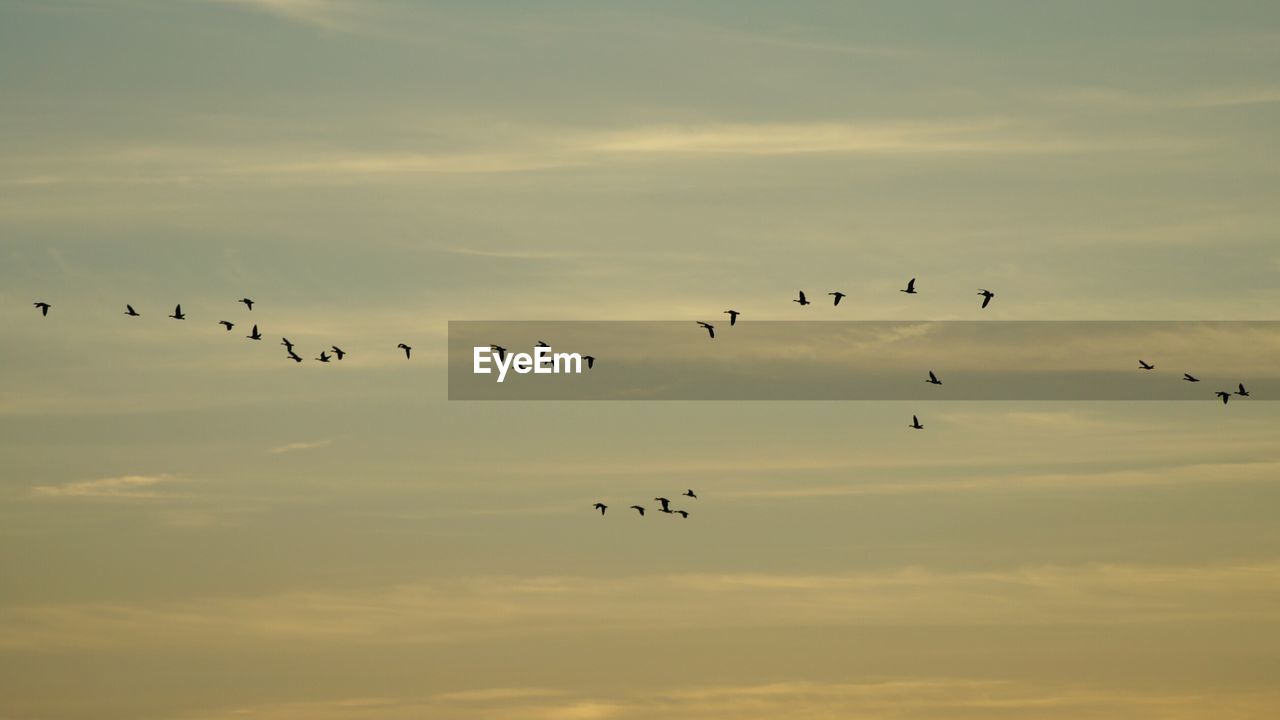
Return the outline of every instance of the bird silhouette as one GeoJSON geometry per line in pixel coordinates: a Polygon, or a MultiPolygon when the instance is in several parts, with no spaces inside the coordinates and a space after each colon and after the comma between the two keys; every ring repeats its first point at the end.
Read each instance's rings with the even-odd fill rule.
{"type": "Polygon", "coordinates": [[[330,362],[331,358],[323,350],[319,356],[315,359],[321,362],[325,362],[326,363],[330,362]]]}
{"type": "Polygon", "coordinates": [[[687,511],[681,510],[677,510],[673,512],[679,515],[683,518],[687,518],[689,514],[687,511]]]}
{"type": "Polygon", "coordinates": [[[730,321],[731,327],[736,325],[736,319],[741,313],[738,311],[730,309],[722,312],[729,315],[730,315],[730,321]]]}
{"type": "Polygon", "coordinates": [[[804,291],[799,291],[798,295],[798,299],[793,299],[793,301],[803,306],[810,304],[806,297],[804,291]]]}
{"type": "Polygon", "coordinates": [[[1232,393],[1225,391],[1217,391],[1215,394],[1222,399],[1223,405],[1227,404],[1232,393]]]}
{"type": "Polygon", "coordinates": [[[1250,394],[1245,388],[1241,382],[1238,386],[1239,388],[1238,392],[1233,393],[1243,397],[1248,397],[1250,394]]]}
{"type": "Polygon", "coordinates": [[[228,332],[231,331],[234,326],[233,322],[223,320],[225,321],[219,321],[219,324],[223,325],[228,332]]]}
{"type": "Polygon", "coordinates": [[[174,313],[167,317],[169,317],[178,320],[184,320],[186,317],[182,312],[180,303],[175,306],[174,313]]]}
{"type": "Polygon", "coordinates": [[[498,353],[499,360],[504,360],[505,356],[508,351],[506,348],[498,345],[490,345],[491,350],[497,351],[498,353]]]}
{"type": "Polygon", "coordinates": [[[130,304],[126,304],[126,310],[124,314],[128,316],[135,317],[139,316],[139,315],[130,304]]]}
{"type": "Polygon", "coordinates": [[[286,347],[289,351],[293,351],[294,344],[287,338],[282,338],[281,344],[286,347]]]}
{"type": "Polygon", "coordinates": [[[697,500],[697,496],[692,489],[688,489],[683,495],[697,500]]]}
{"type": "Polygon", "coordinates": [[[50,303],[42,302],[34,302],[33,306],[40,309],[43,316],[47,316],[48,312],[51,307],[50,303]]]}
{"type": "Polygon", "coordinates": [[[913,414],[913,423],[909,427],[919,430],[925,428],[919,421],[917,416],[913,414]]]}
{"type": "Polygon", "coordinates": [[[407,359],[411,358],[410,357],[412,348],[404,343],[400,343],[396,346],[403,350],[407,359]]]}
{"type": "Polygon", "coordinates": [[[587,366],[589,370],[593,367],[595,360],[595,356],[586,355],[582,357],[587,361],[587,366]]]}
{"type": "Polygon", "coordinates": [[[593,509],[598,509],[603,517],[606,511],[608,506],[602,503],[598,502],[593,505],[593,509]]]}
{"type": "Polygon", "coordinates": [[[711,339],[714,339],[715,336],[714,325],[701,321],[697,321],[697,324],[707,330],[711,339]]]}
{"type": "Polygon", "coordinates": [[[1155,366],[1147,363],[1143,360],[1139,359],[1139,365],[1141,369],[1146,370],[1152,370],[1155,366]]]}
{"type": "Polygon", "coordinates": [[[917,294],[915,288],[916,278],[912,278],[908,283],[906,289],[900,289],[900,291],[909,294],[917,294]]]}
{"type": "Polygon", "coordinates": [[[252,311],[254,303],[253,300],[246,297],[239,300],[239,302],[245,304],[249,311],[252,311]]]}
{"type": "Polygon", "coordinates": [[[937,377],[933,371],[929,371],[929,379],[925,382],[936,385],[941,385],[942,383],[937,377]]]}
{"type": "Polygon", "coordinates": [[[665,512],[669,512],[669,506],[670,500],[666,498],[662,497],[655,497],[654,500],[660,503],[661,507],[661,511],[665,512]]]}
{"type": "Polygon", "coordinates": [[[636,510],[641,517],[643,517],[645,512],[644,506],[634,505],[629,508],[636,510]]]}
{"type": "Polygon", "coordinates": [[[345,357],[346,352],[337,346],[335,345],[331,347],[337,359],[340,361],[345,357]]]}
{"type": "Polygon", "coordinates": [[[1200,380],[1193,376],[1188,373],[1184,373],[1183,377],[1184,381],[1191,382],[1199,382],[1200,380]]]}
{"type": "Polygon", "coordinates": [[[250,339],[257,340],[261,340],[262,336],[259,331],[257,324],[253,325],[251,334],[247,336],[250,339]]]}
{"type": "Polygon", "coordinates": [[[302,358],[294,352],[291,346],[288,350],[288,357],[298,363],[302,363],[302,358]]]}
{"type": "Polygon", "coordinates": [[[980,289],[977,294],[984,297],[981,308],[986,308],[991,300],[995,295],[994,293],[988,290],[984,289],[980,289]]]}
{"type": "Polygon", "coordinates": [[[537,347],[550,347],[550,345],[549,345],[543,341],[540,340],[535,343],[536,348],[537,347]]]}
{"type": "Polygon", "coordinates": [[[827,293],[834,297],[833,307],[839,305],[841,300],[847,295],[843,293],[836,290],[836,292],[827,293]]]}

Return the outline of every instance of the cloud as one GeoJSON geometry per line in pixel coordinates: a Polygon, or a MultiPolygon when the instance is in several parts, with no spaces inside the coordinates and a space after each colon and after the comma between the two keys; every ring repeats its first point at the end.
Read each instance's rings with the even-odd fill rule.
{"type": "Polygon", "coordinates": [[[323,447],[332,443],[333,439],[327,439],[315,441],[304,441],[294,442],[271,448],[269,452],[276,454],[280,454],[298,451],[307,450],[323,447]]]}
{"type": "Polygon", "coordinates": [[[46,485],[33,487],[30,492],[34,497],[89,499],[155,499],[169,497],[167,493],[159,492],[160,487],[181,481],[172,475],[161,474],[159,475],[131,475],[76,482],[60,485],[46,485]]]}

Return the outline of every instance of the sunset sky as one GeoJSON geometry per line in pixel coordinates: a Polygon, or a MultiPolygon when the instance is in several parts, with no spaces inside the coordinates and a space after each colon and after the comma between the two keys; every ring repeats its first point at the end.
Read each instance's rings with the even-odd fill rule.
{"type": "Polygon", "coordinates": [[[1211,392],[1243,380],[1274,389],[1280,381],[1280,335],[1260,333],[1251,353],[1228,363],[1223,344],[1183,342],[1141,375],[1134,338],[1111,338],[1080,350],[1136,374],[1173,383],[1199,357],[1205,402],[451,402],[446,369],[448,322],[593,320],[1280,320],[1280,9],[1274,2],[413,2],[409,0],[0,0],[0,720],[1270,720],[1280,712],[1280,403],[1236,397],[1225,408],[1211,392]],[[691,487],[686,520],[651,511],[691,487]],[[332,343],[350,354],[339,364],[310,359],[332,343]],[[305,362],[290,363],[278,341],[292,339],[305,362]],[[976,288],[998,294],[985,311],[976,288]],[[807,288],[815,306],[789,301],[807,288]]]}

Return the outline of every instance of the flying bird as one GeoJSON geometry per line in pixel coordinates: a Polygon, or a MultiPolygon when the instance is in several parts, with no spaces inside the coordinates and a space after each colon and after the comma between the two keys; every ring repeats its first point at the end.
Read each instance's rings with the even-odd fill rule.
{"type": "Polygon", "coordinates": [[[799,291],[798,295],[798,299],[794,299],[793,301],[803,306],[810,304],[805,295],[804,291],[799,291]]]}
{"type": "Polygon", "coordinates": [[[223,320],[225,321],[219,321],[219,324],[223,325],[228,332],[231,331],[234,326],[233,322],[223,320]]]}
{"type": "Polygon", "coordinates": [[[645,508],[638,505],[634,505],[629,508],[636,510],[641,517],[643,517],[645,512],[645,508]]]}
{"type": "Polygon", "coordinates": [[[340,361],[344,358],[346,352],[341,349],[337,345],[331,347],[337,359],[340,361]]]}
{"type": "Polygon", "coordinates": [[[548,344],[543,341],[540,340],[535,343],[536,348],[537,347],[550,347],[548,344]]]}
{"type": "Polygon", "coordinates": [[[1193,376],[1188,373],[1184,373],[1183,380],[1189,382],[1199,382],[1200,380],[1193,376]]]}
{"type": "Polygon", "coordinates": [[[1141,369],[1146,370],[1152,370],[1155,366],[1147,363],[1143,360],[1139,359],[1139,365],[1141,369]]]}
{"type": "Polygon", "coordinates": [[[675,513],[679,515],[683,518],[687,518],[689,514],[687,511],[681,510],[676,510],[675,513]]]}
{"type": "Polygon", "coordinates": [[[900,289],[900,291],[909,294],[916,294],[915,286],[916,278],[912,278],[908,283],[906,289],[900,289]]]}
{"type": "Polygon", "coordinates": [[[282,338],[281,344],[286,347],[290,351],[292,351],[294,344],[286,338],[282,338]]]}
{"type": "Polygon", "coordinates": [[[184,320],[186,317],[182,312],[180,303],[175,306],[175,312],[168,317],[178,320],[184,320]]]}
{"type": "Polygon", "coordinates": [[[670,512],[669,507],[670,500],[666,498],[660,497],[656,497],[653,499],[661,504],[661,511],[666,512],[670,512]]]}
{"type": "Polygon", "coordinates": [[[919,430],[925,428],[919,421],[917,416],[913,414],[913,423],[909,427],[919,430]]]}
{"type": "Polygon", "coordinates": [[[507,348],[497,345],[490,345],[491,350],[497,351],[498,353],[499,360],[504,360],[507,352],[507,348]]]}
{"type": "Polygon", "coordinates": [[[925,382],[936,385],[942,385],[941,381],[938,379],[933,371],[929,371],[929,379],[925,382]]]}
{"type": "Polygon", "coordinates": [[[715,335],[714,329],[714,325],[701,321],[697,321],[697,324],[707,330],[711,339],[714,339],[715,335]]]}
{"type": "Polygon", "coordinates": [[[51,306],[49,303],[43,302],[36,302],[32,305],[38,308],[42,311],[42,316],[47,316],[49,310],[51,306]]]}
{"type": "Polygon", "coordinates": [[[692,489],[688,489],[683,495],[697,500],[697,496],[692,489]]]}
{"type": "Polygon", "coordinates": [[[245,304],[249,311],[252,311],[254,303],[253,300],[246,297],[239,300],[239,302],[245,304]]]}
{"type": "Polygon", "coordinates": [[[302,363],[302,358],[294,352],[291,346],[288,350],[288,357],[298,363],[302,363]]]}
{"type": "Polygon", "coordinates": [[[409,360],[412,348],[404,343],[399,343],[397,346],[398,348],[403,349],[407,359],[409,360]]]}
{"type": "Polygon", "coordinates": [[[246,337],[250,339],[257,340],[261,340],[262,336],[259,331],[257,325],[255,324],[252,329],[252,333],[246,337]]]}
{"type": "Polygon", "coordinates": [[[741,313],[738,311],[730,309],[722,312],[730,315],[730,321],[731,327],[736,325],[736,319],[741,313]]]}
{"type": "Polygon", "coordinates": [[[598,502],[593,505],[593,509],[598,509],[602,517],[606,511],[608,506],[602,503],[598,502]]]}
{"type": "Polygon", "coordinates": [[[128,316],[135,317],[139,316],[139,315],[130,304],[126,304],[126,310],[124,314],[128,316]]]}
{"type": "Polygon", "coordinates": [[[833,307],[839,305],[841,300],[847,295],[844,293],[838,291],[829,293],[828,294],[835,297],[833,307]]]}
{"type": "Polygon", "coordinates": [[[319,356],[315,359],[321,362],[325,362],[326,363],[330,362],[331,357],[327,355],[326,352],[322,351],[319,356]]]}
{"type": "Polygon", "coordinates": [[[1234,394],[1244,397],[1248,397],[1250,394],[1245,388],[1242,383],[1238,385],[1239,391],[1234,394]]]}
{"type": "Polygon", "coordinates": [[[582,357],[587,361],[587,365],[588,369],[592,368],[595,360],[595,356],[586,355],[582,357]]]}
{"type": "Polygon", "coordinates": [[[1227,404],[1232,393],[1225,391],[1217,391],[1215,394],[1222,399],[1223,404],[1225,405],[1227,404]]]}
{"type": "Polygon", "coordinates": [[[984,298],[980,308],[986,308],[991,300],[995,295],[994,293],[988,290],[984,289],[980,289],[977,294],[983,296],[984,298]]]}

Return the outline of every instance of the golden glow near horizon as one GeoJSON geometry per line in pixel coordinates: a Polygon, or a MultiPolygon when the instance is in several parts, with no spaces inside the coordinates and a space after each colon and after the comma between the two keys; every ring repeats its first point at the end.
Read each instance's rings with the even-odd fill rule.
{"type": "MultiPolygon", "coordinates": [[[[696,320],[749,332],[753,320],[1280,320],[1280,242],[1276,195],[1280,9],[1264,3],[540,3],[532,5],[394,0],[0,0],[0,720],[819,719],[1270,719],[1279,711],[1280,554],[1278,405],[1256,395],[1220,405],[1211,392],[1276,373],[1275,335],[1259,335],[1249,357],[1229,357],[1214,336],[1151,336],[1166,353],[1129,352],[1140,336],[1063,344],[1064,366],[1104,372],[1113,353],[1142,381],[1199,372],[1206,402],[448,402],[448,321],[651,320],[687,322],[692,343],[710,343],[696,320]],[[660,514],[653,497],[671,497],[689,518],[660,514]],[[345,349],[342,361],[312,361],[333,344],[345,349]],[[280,338],[294,341],[303,363],[288,361],[280,338]],[[977,287],[998,295],[980,311],[977,287]],[[1249,377],[1218,376],[1225,362],[1249,377]]],[[[924,340],[892,335],[890,367],[924,340]]],[[[771,350],[792,365],[817,350],[790,346],[771,350]]],[[[1055,363],[1041,348],[1019,348],[1029,363],[1055,363]]],[[[963,367],[990,367],[976,346],[963,367]]]]}

